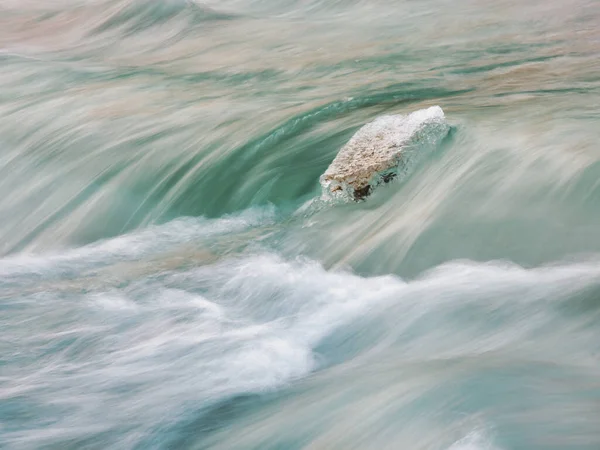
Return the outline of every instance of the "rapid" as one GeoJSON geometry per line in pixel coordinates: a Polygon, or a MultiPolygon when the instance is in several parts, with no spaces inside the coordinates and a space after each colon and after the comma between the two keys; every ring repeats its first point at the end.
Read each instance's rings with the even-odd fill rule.
{"type": "Polygon", "coordinates": [[[0,449],[308,449],[521,450],[600,449],[600,3],[594,0],[545,1],[539,0],[218,0],[0,0],[0,449]],[[442,108],[449,132],[432,151],[414,152],[410,170],[361,201],[323,202],[319,179],[357,130],[381,116],[411,113],[435,106],[442,108]]]}

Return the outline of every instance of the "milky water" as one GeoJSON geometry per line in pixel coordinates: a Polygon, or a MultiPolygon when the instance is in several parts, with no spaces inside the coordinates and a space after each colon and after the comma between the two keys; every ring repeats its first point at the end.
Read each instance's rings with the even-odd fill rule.
{"type": "Polygon", "coordinates": [[[600,21],[600,3],[593,0],[546,1],[226,0],[215,1],[1,0],[0,11],[0,449],[422,449],[443,450],[600,449],[600,21]],[[380,116],[408,113],[440,105],[450,132],[431,152],[412,148],[410,170],[360,202],[322,202],[319,179],[356,130],[380,116]]]}

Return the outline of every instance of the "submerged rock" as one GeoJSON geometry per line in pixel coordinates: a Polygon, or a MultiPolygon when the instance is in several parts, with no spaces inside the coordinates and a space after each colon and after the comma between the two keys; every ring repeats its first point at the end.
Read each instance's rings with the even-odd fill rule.
{"type": "Polygon", "coordinates": [[[408,115],[388,115],[379,117],[359,129],[342,149],[320,179],[325,197],[341,197],[357,201],[370,195],[377,186],[390,181],[407,172],[418,153],[433,149],[447,134],[450,128],[446,122],[442,109],[438,105],[429,108],[416,111],[408,115]]]}

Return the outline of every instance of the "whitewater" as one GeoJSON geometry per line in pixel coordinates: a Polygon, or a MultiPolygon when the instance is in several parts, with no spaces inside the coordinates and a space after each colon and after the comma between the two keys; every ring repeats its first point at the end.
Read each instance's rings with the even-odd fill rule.
{"type": "Polygon", "coordinates": [[[555,1],[213,0],[0,0],[0,449],[249,449],[598,450],[600,441],[600,4],[592,0],[555,1]]]}

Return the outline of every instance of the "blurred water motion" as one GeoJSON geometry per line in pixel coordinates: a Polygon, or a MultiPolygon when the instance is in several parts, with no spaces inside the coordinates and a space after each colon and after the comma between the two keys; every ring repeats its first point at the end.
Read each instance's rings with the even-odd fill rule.
{"type": "Polygon", "coordinates": [[[600,3],[593,0],[546,1],[226,0],[200,2],[179,0],[0,0],[0,447],[14,449],[501,449],[600,449],[600,303],[600,3]],[[435,105],[442,106],[452,131],[435,151],[422,157],[407,177],[381,187],[366,202],[312,206],[320,194],[319,178],[356,129],[383,114],[404,114],[435,105]]]}

